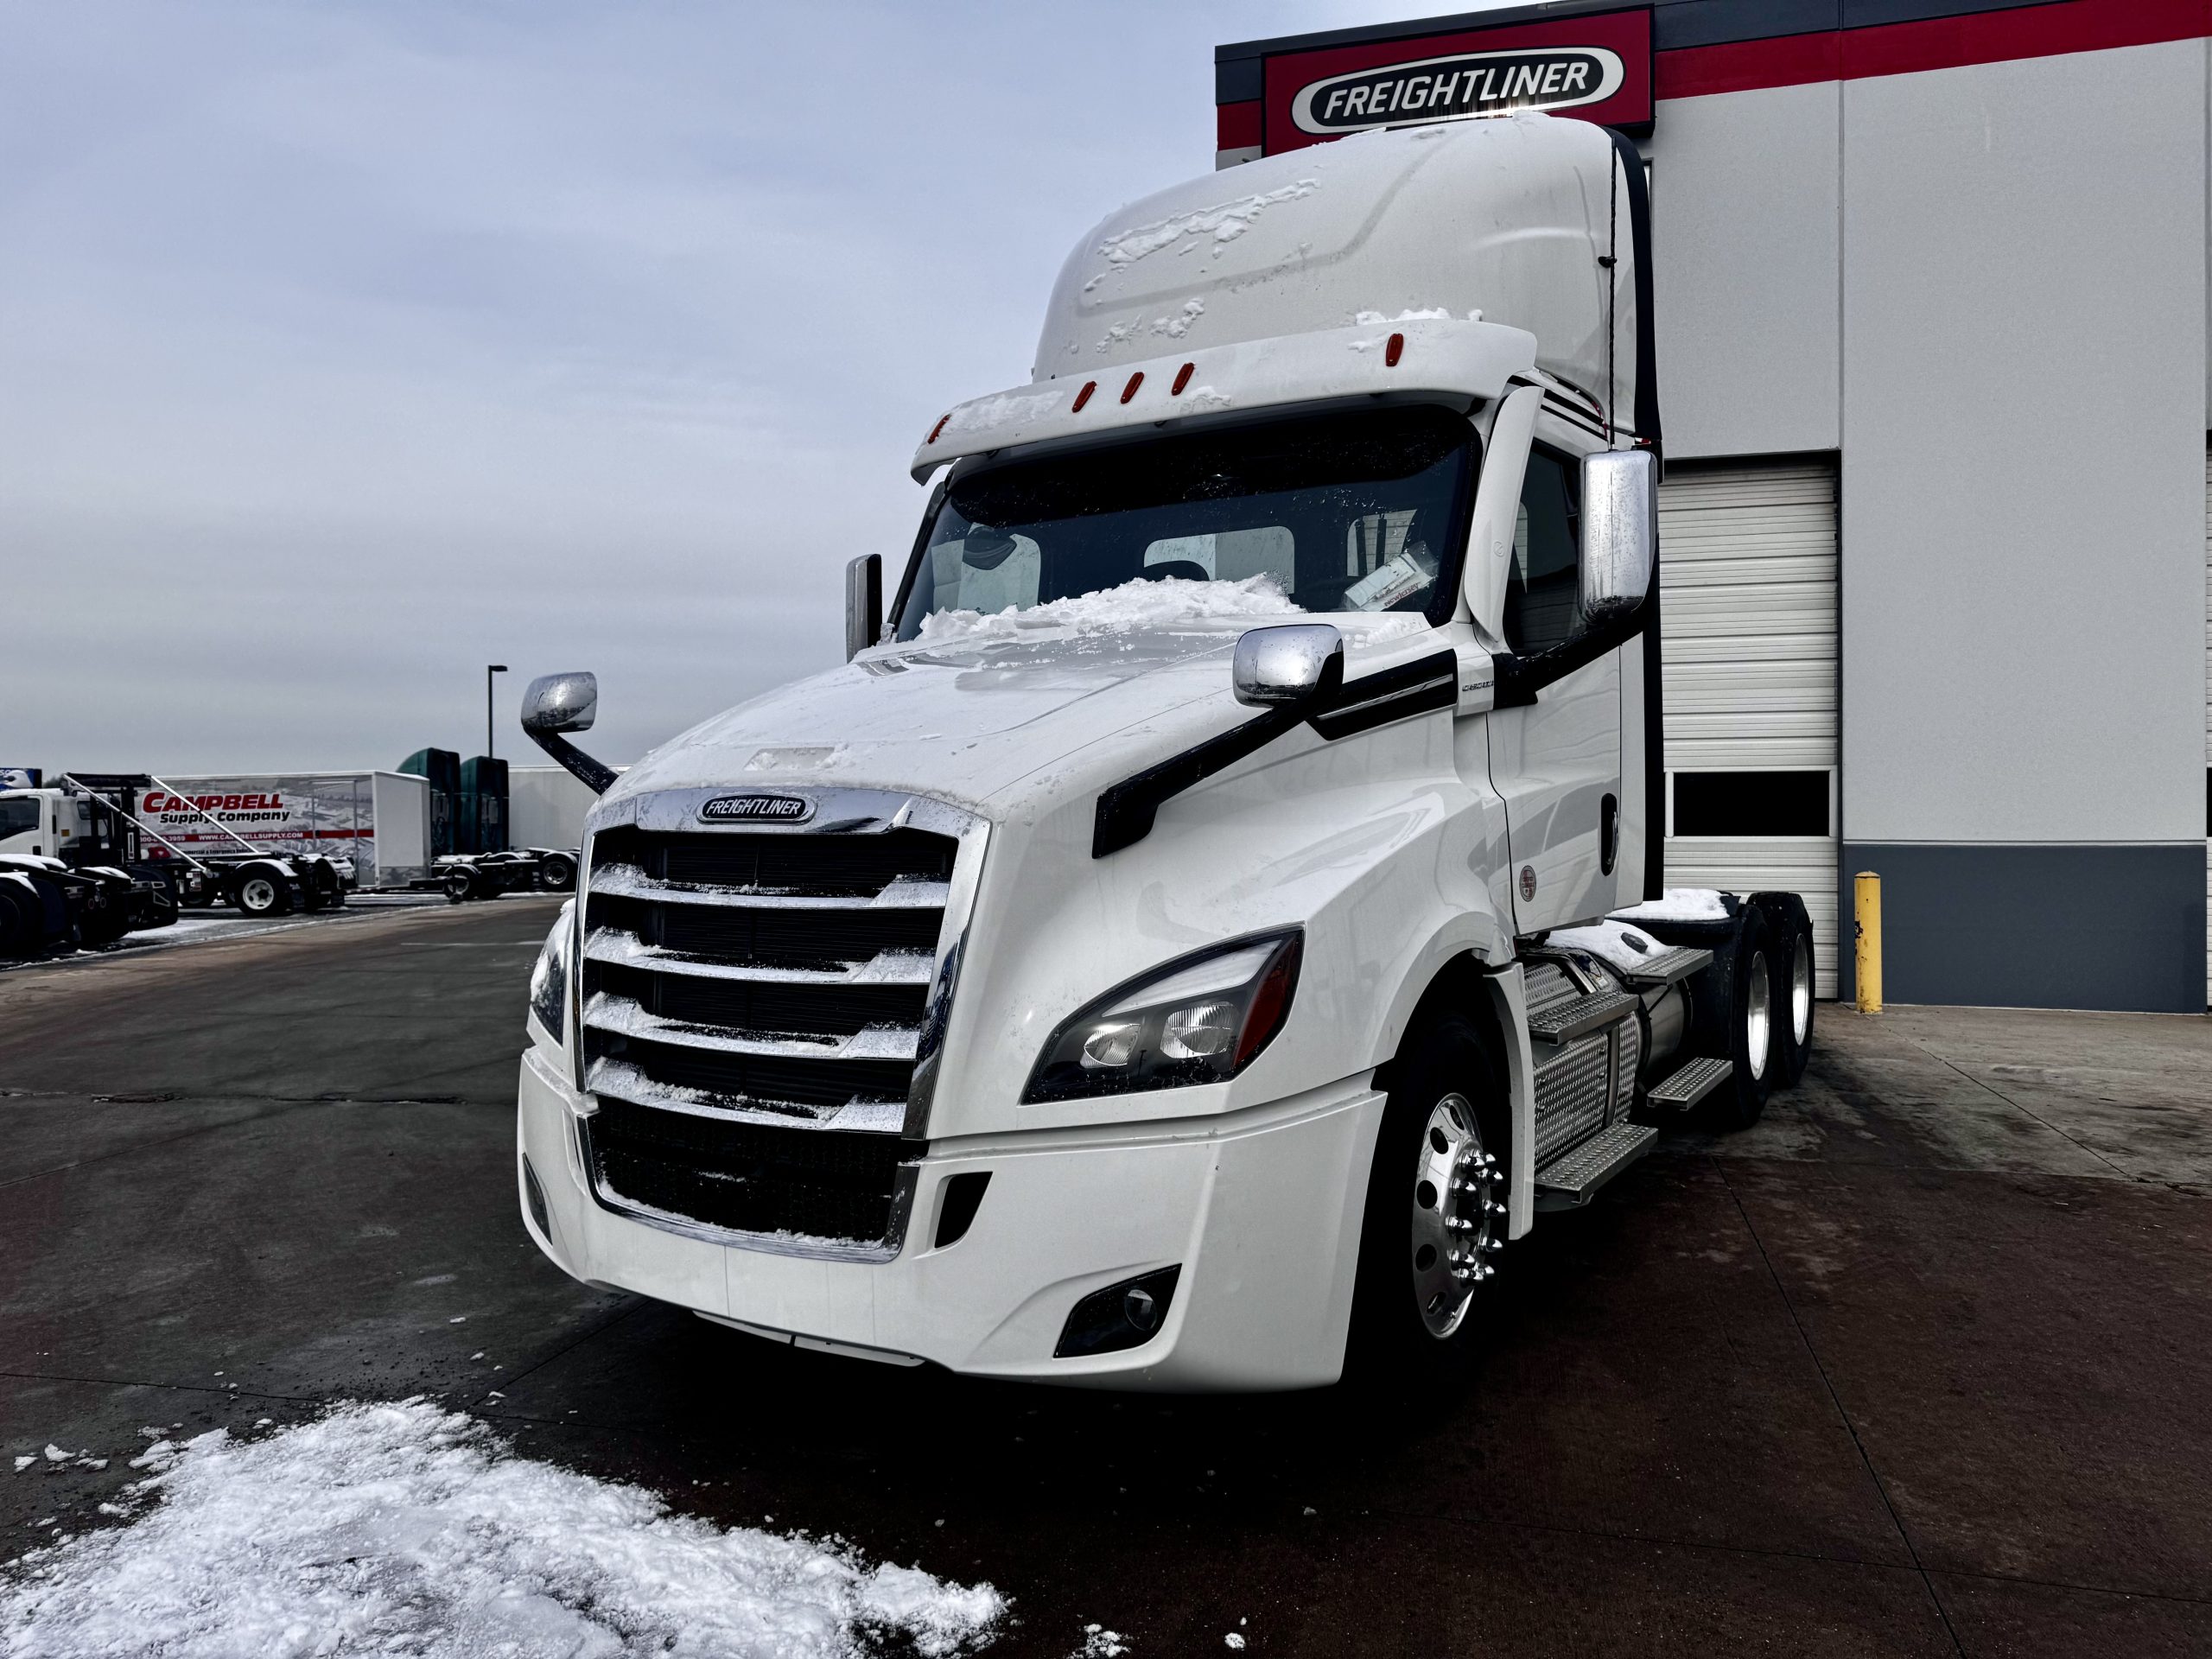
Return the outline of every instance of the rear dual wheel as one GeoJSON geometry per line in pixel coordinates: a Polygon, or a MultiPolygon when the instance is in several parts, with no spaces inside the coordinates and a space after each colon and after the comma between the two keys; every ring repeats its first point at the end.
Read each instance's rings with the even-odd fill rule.
{"type": "Polygon", "coordinates": [[[1776,1088],[1794,1087],[1803,1076],[1811,1052],[1815,1007],[1814,939],[1810,922],[1801,899],[1794,893],[1775,894],[1768,912],[1776,938],[1775,956],[1777,969],[1774,1003],[1776,1088]]]}
{"type": "Polygon", "coordinates": [[[235,904],[245,914],[259,917],[286,913],[293,907],[289,888],[279,875],[269,871],[249,869],[239,876],[235,891],[235,904]]]}
{"type": "Polygon", "coordinates": [[[1713,1128],[1726,1130],[1747,1129],[1760,1118],[1774,1084],[1777,1067],[1775,960],[1771,936],[1762,912],[1747,905],[1740,913],[1728,976],[1716,984],[1720,1004],[1716,1012],[1727,1044],[1726,1055],[1733,1067],[1730,1081],[1707,1098],[1703,1115],[1713,1128]]]}

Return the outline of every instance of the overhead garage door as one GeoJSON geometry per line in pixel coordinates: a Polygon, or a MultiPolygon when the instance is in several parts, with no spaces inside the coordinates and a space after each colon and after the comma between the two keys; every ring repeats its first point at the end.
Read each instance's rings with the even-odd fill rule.
{"type": "Polygon", "coordinates": [[[1838,927],[1838,487],[1833,460],[1781,465],[1670,466],[1660,499],[1667,811],[1665,855],[1667,883],[1739,891],[1789,890],[1801,894],[1815,931],[1818,995],[1835,995],[1838,927]]]}

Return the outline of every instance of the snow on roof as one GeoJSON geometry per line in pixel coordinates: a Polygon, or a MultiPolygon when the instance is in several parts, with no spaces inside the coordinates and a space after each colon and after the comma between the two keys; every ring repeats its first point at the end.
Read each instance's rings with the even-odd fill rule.
{"type": "Polygon", "coordinates": [[[1389,317],[1427,311],[1508,325],[1534,334],[1539,367],[1603,399],[1609,373],[1621,378],[1613,398],[1626,424],[1635,406],[1635,271],[1625,229],[1629,219],[1611,137],[1588,121],[1528,113],[1365,133],[1204,175],[1120,209],[1093,228],[1071,252],[1055,286],[1038,346],[1033,379],[1100,378],[1174,346],[1205,348],[1351,325],[1363,313],[1389,317]],[[1619,330],[1609,353],[1609,321],[1619,330]]]}
{"type": "Polygon", "coordinates": [[[988,1635],[1007,1606],[989,1584],[961,1586],[895,1564],[871,1565],[842,1542],[714,1524],[672,1513],[652,1493],[512,1455],[479,1422],[421,1401],[342,1405],[318,1421],[244,1441],[219,1429],[180,1444],[161,1440],[132,1465],[152,1471],[126,1491],[134,1504],[161,1500],[128,1526],[99,1529],[29,1552],[0,1582],[0,1624],[10,1652],[60,1659],[156,1653],[189,1659],[245,1654],[402,1652],[428,1659],[469,1659],[486,1654],[846,1656],[880,1632],[925,1656],[948,1656],[988,1635]]]}

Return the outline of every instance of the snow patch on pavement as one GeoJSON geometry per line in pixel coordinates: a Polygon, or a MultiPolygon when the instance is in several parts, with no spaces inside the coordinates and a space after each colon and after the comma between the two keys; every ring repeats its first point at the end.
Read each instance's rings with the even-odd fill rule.
{"type": "Polygon", "coordinates": [[[162,1499],[133,1524],[56,1542],[0,1567],[0,1652],[11,1659],[339,1655],[397,1652],[433,1659],[496,1653],[518,1659],[617,1659],[618,1655],[843,1656],[887,1637],[927,1656],[969,1651],[989,1641],[1007,1605],[988,1584],[963,1587],[895,1564],[869,1565],[842,1541],[719,1527],[670,1511],[654,1495],[513,1455],[474,1420],[418,1401],[339,1407],[320,1420],[247,1442],[219,1430],[181,1443],[161,1440],[132,1464],[150,1472],[125,1492],[136,1506],[162,1499]]]}

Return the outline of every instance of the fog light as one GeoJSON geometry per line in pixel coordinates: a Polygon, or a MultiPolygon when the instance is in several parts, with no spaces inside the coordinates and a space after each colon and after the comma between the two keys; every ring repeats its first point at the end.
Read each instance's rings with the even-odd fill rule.
{"type": "Polygon", "coordinates": [[[1179,1264],[1108,1287],[1080,1299],[1071,1311],[1054,1353],[1056,1358],[1109,1352],[1139,1347],[1155,1335],[1166,1320],[1180,1272],[1179,1264]]]}

